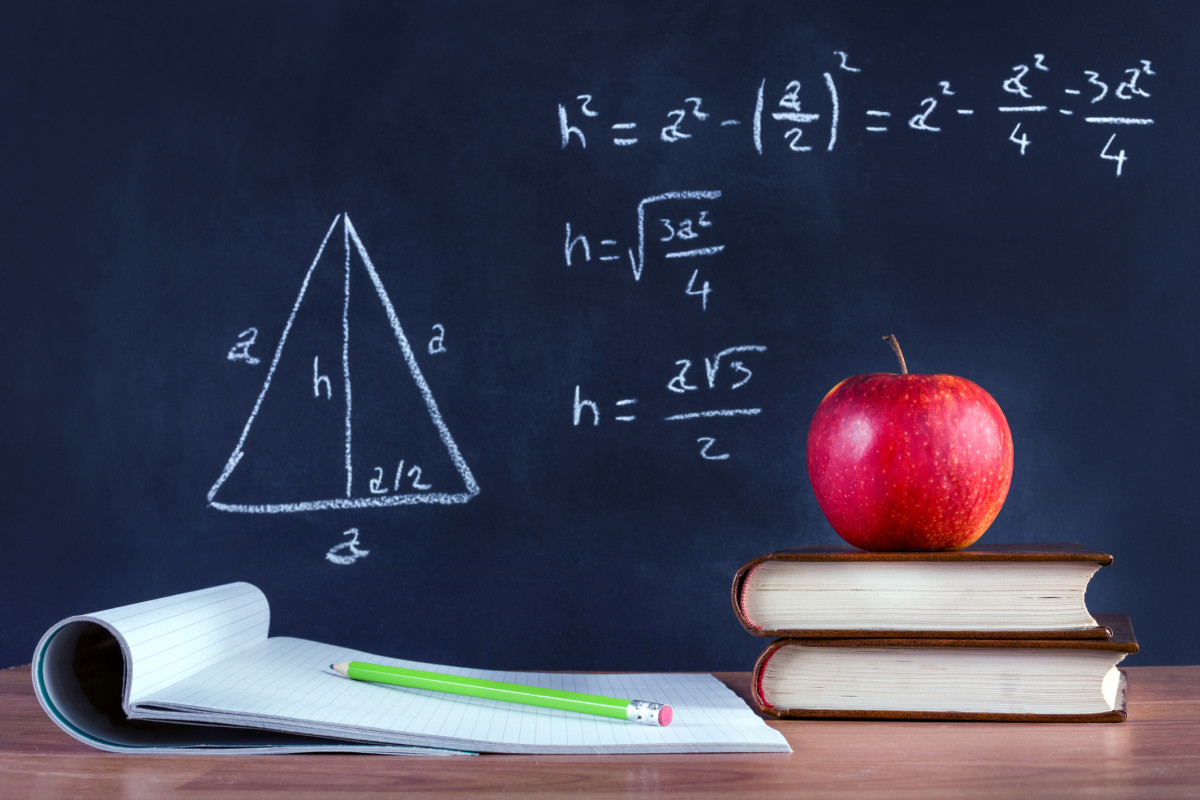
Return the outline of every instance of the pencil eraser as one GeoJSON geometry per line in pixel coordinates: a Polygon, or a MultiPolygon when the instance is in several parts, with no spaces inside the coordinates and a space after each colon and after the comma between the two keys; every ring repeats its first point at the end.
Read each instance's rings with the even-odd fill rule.
{"type": "Polygon", "coordinates": [[[665,705],[659,709],[658,718],[661,726],[667,726],[671,723],[673,716],[673,712],[671,706],[665,705]]]}

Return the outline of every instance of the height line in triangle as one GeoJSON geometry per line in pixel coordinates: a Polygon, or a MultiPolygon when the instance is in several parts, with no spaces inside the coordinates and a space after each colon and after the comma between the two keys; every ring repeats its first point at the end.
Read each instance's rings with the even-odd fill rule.
{"type": "Polygon", "coordinates": [[[343,213],[335,217],[306,273],[276,349],[264,383],[239,439],[222,472],[207,494],[208,505],[216,510],[250,513],[283,513],[335,509],[381,507],[426,503],[447,504],[465,503],[477,495],[480,489],[442,416],[435,399],[378,273],[348,214],[343,213]],[[245,443],[270,387],[298,312],[302,304],[314,272],[339,221],[343,222],[343,243],[346,255],[345,264],[346,273],[342,312],[342,354],[346,412],[345,460],[346,480],[346,496],[282,503],[224,503],[216,499],[221,488],[235,471],[245,454],[245,443]],[[407,368],[448,456],[464,485],[463,492],[427,492],[353,497],[352,393],[349,362],[349,302],[352,240],[385,312],[407,368]]]}

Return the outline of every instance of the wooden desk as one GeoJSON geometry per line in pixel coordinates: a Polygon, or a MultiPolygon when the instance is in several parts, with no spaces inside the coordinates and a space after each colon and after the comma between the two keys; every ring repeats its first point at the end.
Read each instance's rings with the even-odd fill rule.
{"type": "MultiPolygon", "coordinates": [[[[175,793],[186,798],[259,798],[378,797],[394,793],[468,797],[605,796],[648,793],[684,797],[747,798],[884,795],[892,798],[1033,797],[1200,797],[1200,667],[1129,667],[1128,721],[1120,724],[1020,724],[840,721],[770,721],[789,739],[794,754],[611,756],[486,756],[458,759],[347,755],[215,756],[152,756],[107,754],[80,744],[57,728],[37,705],[27,666],[0,671],[0,798],[160,798],[175,793]]],[[[718,677],[746,697],[749,673],[717,673],[718,677]]]]}

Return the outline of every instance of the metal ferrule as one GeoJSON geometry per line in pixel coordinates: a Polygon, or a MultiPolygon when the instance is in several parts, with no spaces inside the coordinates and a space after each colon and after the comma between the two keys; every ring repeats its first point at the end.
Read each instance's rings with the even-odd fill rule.
{"type": "Polygon", "coordinates": [[[641,700],[630,700],[626,708],[627,720],[647,725],[660,726],[659,712],[665,704],[641,700]]]}

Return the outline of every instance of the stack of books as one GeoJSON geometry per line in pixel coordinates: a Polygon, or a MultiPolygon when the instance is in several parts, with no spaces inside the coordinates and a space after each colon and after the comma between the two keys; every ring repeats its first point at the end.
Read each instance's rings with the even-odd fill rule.
{"type": "Polygon", "coordinates": [[[806,547],[780,551],[756,558],[737,571],[732,587],[733,606],[741,624],[753,635],[773,638],[760,655],[753,671],[752,691],[761,709],[778,717],[802,717],[1046,721],[1124,721],[1126,677],[1117,664],[1139,649],[1128,616],[1090,615],[1084,598],[1088,582],[1101,567],[1112,564],[1112,556],[1073,544],[977,546],[958,551],[922,552],[866,552],[847,547],[806,547]]]}

